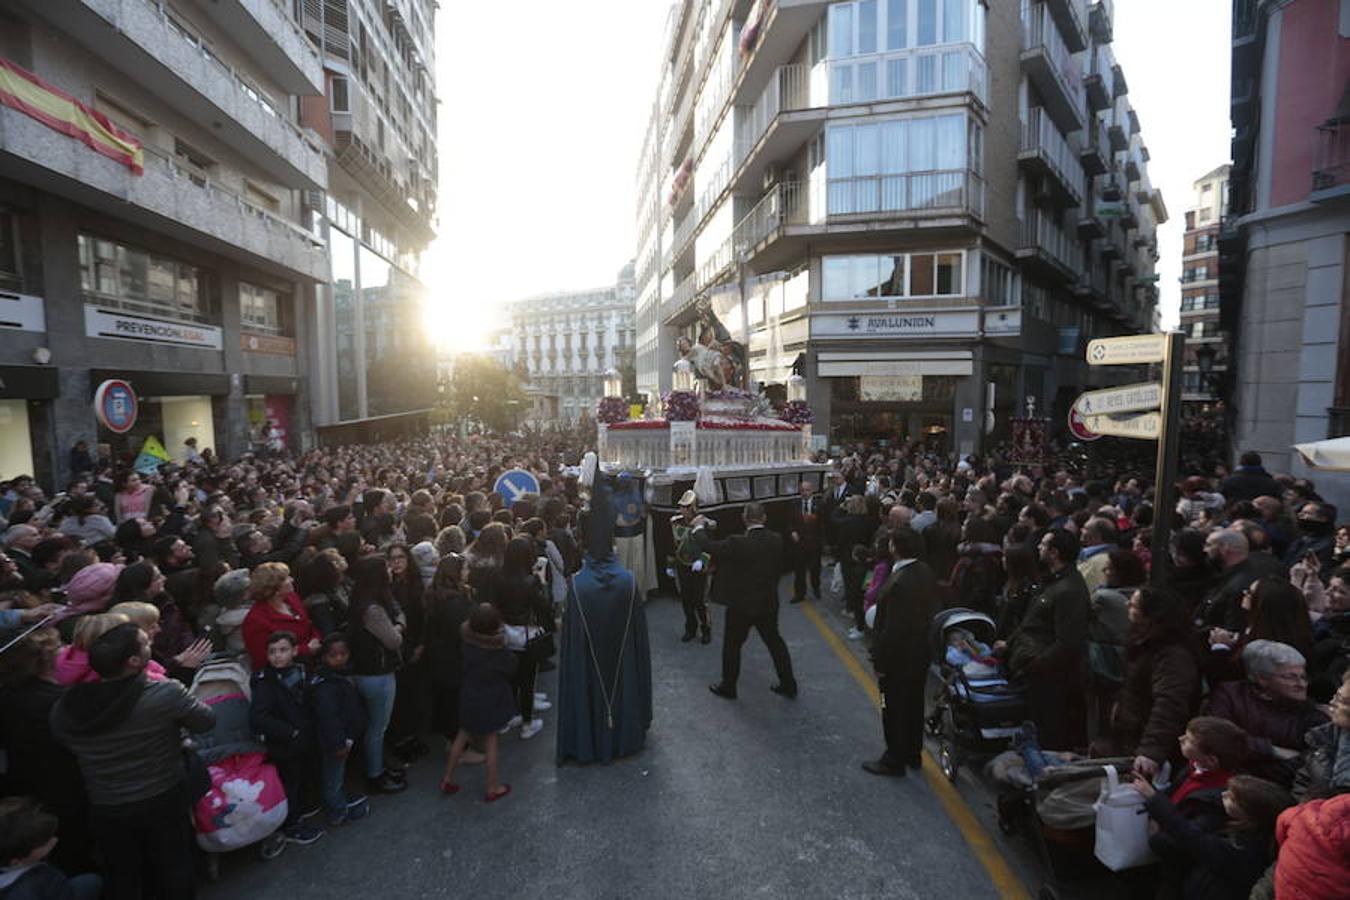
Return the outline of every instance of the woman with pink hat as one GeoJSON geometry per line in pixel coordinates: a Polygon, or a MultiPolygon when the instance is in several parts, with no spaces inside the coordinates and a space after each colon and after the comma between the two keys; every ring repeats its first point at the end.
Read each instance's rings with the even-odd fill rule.
{"type": "Polygon", "coordinates": [[[57,623],[79,616],[106,611],[111,603],[118,576],[124,567],[113,563],[95,563],[79,570],[66,586],[68,606],[57,614],[55,619],[57,623]]]}

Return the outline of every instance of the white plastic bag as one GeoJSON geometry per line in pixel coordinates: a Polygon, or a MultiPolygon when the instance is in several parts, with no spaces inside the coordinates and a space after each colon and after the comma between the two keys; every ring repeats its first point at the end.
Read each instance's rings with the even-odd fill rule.
{"type": "Polygon", "coordinates": [[[830,590],[833,595],[842,595],[844,591],[844,581],[841,563],[836,562],[834,566],[830,584],[830,590]]]}
{"type": "Polygon", "coordinates": [[[529,636],[527,626],[508,625],[503,625],[505,636],[505,647],[510,650],[517,651],[524,651],[529,636]]]}
{"type": "Polygon", "coordinates": [[[1094,852],[1098,860],[1110,870],[1119,871],[1152,863],[1155,858],[1149,847],[1149,817],[1144,808],[1144,798],[1129,786],[1120,784],[1115,766],[1106,765],[1106,778],[1099,798],[1094,806],[1096,817],[1094,852]]]}

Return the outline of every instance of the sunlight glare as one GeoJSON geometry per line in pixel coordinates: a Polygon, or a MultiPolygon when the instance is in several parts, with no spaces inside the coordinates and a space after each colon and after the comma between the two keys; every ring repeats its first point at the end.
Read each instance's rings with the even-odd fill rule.
{"type": "Polygon", "coordinates": [[[491,305],[464,296],[454,289],[454,280],[447,254],[438,246],[439,241],[432,244],[423,258],[421,272],[426,288],[424,308],[424,324],[438,351],[451,354],[479,349],[486,345],[488,333],[494,325],[491,305]]]}

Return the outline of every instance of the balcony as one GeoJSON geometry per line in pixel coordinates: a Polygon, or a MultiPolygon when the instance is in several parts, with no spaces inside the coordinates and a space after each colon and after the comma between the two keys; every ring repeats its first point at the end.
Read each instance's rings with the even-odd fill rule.
{"type": "Polygon", "coordinates": [[[1086,176],[1098,176],[1106,173],[1110,164],[1110,146],[1105,123],[1100,117],[1094,117],[1083,132],[1083,137],[1079,150],[1079,159],[1086,176]]]}
{"type": "MultiPolygon", "coordinates": [[[[828,62],[828,105],[835,106],[856,103],[906,99],[955,93],[971,93],[982,103],[987,104],[987,65],[982,55],[971,44],[954,44],[935,48],[929,47],[873,54],[828,62]]],[[[822,105],[816,101],[809,105],[822,105]]]]}
{"type": "Polygon", "coordinates": [[[327,166],[320,140],[305,133],[250,85],[245,77],[172,25],[163,8],[150,0],[70,0],[66,2],[33,4],[34,11],[138,84],[152,85],[156,96],[285,185],[304,190],[327,190],[327,166]]]}
{"type": "Polygon", "coordinates": [[[1022,20],[1023,46],[1021,60],[1045,107],[1062,131],[1067,133],[1082,129],[1083,85],[1077,65],[1062,38],[1047,7],[1042,3],[1033,3],[1026,8],[1022,20]]]}
{"type": "Polygon", "coordinates": [[[22,113],[0,105],[0,174],[67,198],[89,208],[289,279],[328,281],[329,263],[325,244],[307,230],[258,207],[228,189],[186,171],[156,147],[144,147],[144,173],[140,175],[22,113]]]}
{"type": "Polygon", "coordinates": [[[1076,153],[1041,108],[1034,107],[1029,110],[1028,121],[1023,123],[1018,159],[1025,168],[1040,175],[1054,190],[1062,206],[1079,206],[1085,193],[1083,168],[1076,153]]]}
{"type": "Polygon", "coordinates": [[[317,51],[284,7],[291,5],[280,0],[226,0],[199,4],[198,8],[204,16],[212,20],[226,33],[234,36],[245,52],[287,92],[297,95],[323,95],[325,87],[322,62],[317,51]]]}
{"type": "Polygon", "coordinates": [[[1143,170],[1141,151],[1142,144],[1135,139],[1124,155],[1123,170],[1129,183],[1140,181],[1143,170]]]}
{"type": "Polygon", "coordinates": [[[1232,75],[1235,80],[1251,74],[1253,68],[1259,65],[1261,46],[1263,42],[1263,28],[1261,7],[1263,0],[1233,0],[1232,15],[1232,75]]]}
{"type": "Polygon", "coordinates": [[[1122,152],[1128,149],[1131,136],[1137,129],[1132,130],[1131,125],[1133,112],[1127,98],[1121,96],[1115,100],[1108,123],[1107,131],[1112,152],[1122,152]]]}
{"type": "Polygon", "coordinates": [[[1116,66],[1110,46],[1105,44],[1096,44],[1087,57],[1088,69],[1084,76],[1084,88],[1091,111],[1095,113],[1109,108],[1116,96],[1115,85],[1116,66]]]}
{"type": "Polygon", "coordinates": [[[1091,0],[1089,10],[1089,28],[1091,36],[1099,43],[1110,43],[1113,39],[1113,26],[1114,16],[1112,0],[1091,0]]]}
{"type": "Polygon", "coordinates": [[[1079,279],[1082,268],[1081,248],[1077,240],[1041,211],[1032,209],[1020,221],[1020,231],[1016,255],[1027,267],[1038,271],[1043,275],[1061,280],[1068,285],[1074,283],[1079,279]]]}
{"type": "Polygon", "coordinates": [[[1105,300],[1107,292],[1107,279],[1104,269],[1099,265],[1092,265],[1081,271],[1073,287],[1074,294],[1095,304],[1105,300]]]}
{"type": "Polygon", "coordinates": [[[1317,142],[1316,161],[1312,174],[1311,192],[1309,198],[1312,202],[1319,203],[1350,194],[1350,117],[1337,120],[1330,120],[1317,128],[1317,142]]]}
{"type": "Polygon", "coordinates": [[[1077,222],[1077,231],[1080,238],[1093,239],[1103,237],[1106,232],[1105,224],[1093,208],[1084,208],[1080,213],[1077,222]]]}
{"type": "Polygon", "coordinates": [[[751,256],[759,245],[775,236],[784,226],[791,224],[804,224],[807,220],[808,196],[806,182],[787,182],[775,186],[735,225],[734,240],[738,252],[751,256]]]}
{"type": "Polygon", "coordinates": [[[934,213],[969,215],[982,219],[984,212],[984,186],[982,178],[967,170],[959,169],[830,179],[828,183],[825,216],[831,219],[838,217],[886,218],[934,213]]]}
{"type": "Polygon", "coordinates": [[[736,145],[742,149],[740,162],[760,140],[781,113],[809,108],[814,104],[824,106],[825,96],[811,67],[803,64],[789,64],[778,68],[752,107],[738,109],[736,136],[736,145]]]}
{"type": "Polygon", "coordinates": [[[1046,5],[1060,30],[1065,42],[1071,51],[1078,52],[1086,49],[1088,42],[1087,26],[1088,18],[1086,0],[1046,0],[1046,5]]]}

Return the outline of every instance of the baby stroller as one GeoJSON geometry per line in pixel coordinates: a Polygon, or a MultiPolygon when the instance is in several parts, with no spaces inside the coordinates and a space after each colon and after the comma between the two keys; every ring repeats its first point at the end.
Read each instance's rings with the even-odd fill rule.
{"type": "Polygon", "coordinates": [[[207,875],[213,880],[218,876],[219,854],[262,841],[281,826],[289,812],[285,791],[276,768],[267,761],[265,747],[256,740],[249,723],[250,693],[247,663],[230,656],[210,660],[198,670],[189,692],[214,710],[217,718],[211,731],[194,737],[195,750],[209,772],[210,788],[194,807],[193,816],[198,846],[207,853],[207,875]]]}
{"type": "Polygon", "coordinates": [[[965,608],[951,608],[936,614],[930,626],[930,639],[934,660],[932,673],[941,683],[934,697],[931,711],[926,720],[926,730],[938,742],[938,762],[944,775],[954,782],[961,765],[972,755],[992,755],[1005,748],[1029,713],[1024,694],[993,667],[979,662],[962,663],[949,659],[949,640],[957,629],[967,631],[977,643],[988,646],[993,643],[996,625],[988,615],[965,608]]]}

